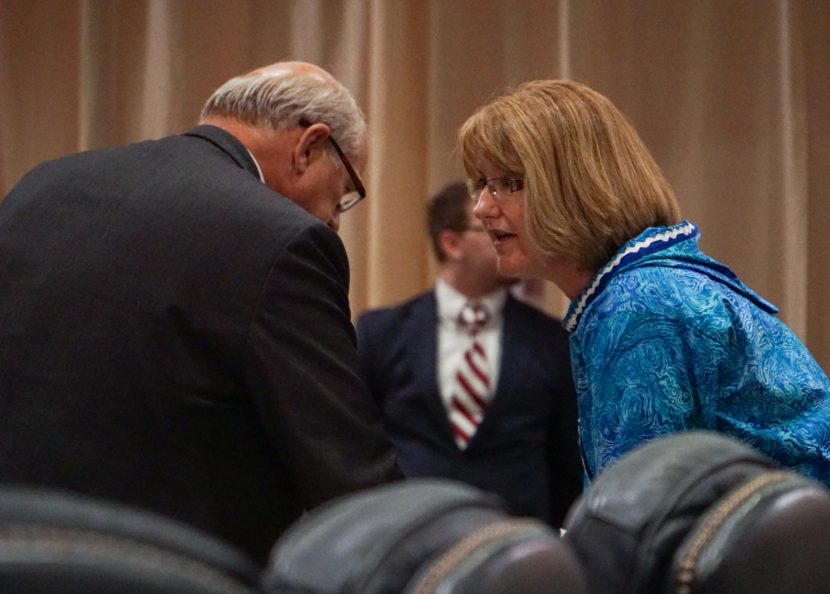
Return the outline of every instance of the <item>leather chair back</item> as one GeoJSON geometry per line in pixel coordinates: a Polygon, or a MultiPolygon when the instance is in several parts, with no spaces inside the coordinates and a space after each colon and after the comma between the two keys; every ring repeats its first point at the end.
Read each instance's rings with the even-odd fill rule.
{"type": "Polygon", "coordinates": [[[251,594],[258,591],[259,571],[252,561],[235,549],[176,521],[113,503],[59,492],[6,487],[0,490],[0,592],[7,594],[228,594],[251,594]]]}
{"type": "Polygon", "coordinates": [[[780,471],[765,473],[733,489],[699,519],[674,556],[671,574],[664,590],[664,594],[793,594],[823,594],[830,591],[830,492],[823,485],[791,472],[780,471]]]}
{"type": "Polygon", "coordinates": [[[565,523],[567,531],[564,539],[576,553],[585,570],[592,594],[783,594],[787,593],[820,594],[830,590],[830,492],[822,485],[793,472],[782,470],[765,455],[734,439],[714,432],[692,431],[657,439],[630,452],[601,474],[570,511],[565,523]]]}
{"type": "Polygon", "coordinates": [[[648,442],[625,455],[601,473],[570,510],[565,522],[566,533],[564,539],[575,551],[585,570],[592,594],[654,594],[659,592],[673,561],[673,555],[702,514],[737,485],[776,468],[772,461],[744,444],[717,433],[697,431],[676,434],[648,442]]]}
{"type": "Polygon", "coordinates": [[[584,577],[573,554],[550,528],[536,520],[511,518],[495,498],[460,483],[429,479],[411,479],[337,500],[312,512],[295,524],[276,544],[264,580],[264,589],[271,594],[436,594],[557,594],[586,594],[584,577]]]}

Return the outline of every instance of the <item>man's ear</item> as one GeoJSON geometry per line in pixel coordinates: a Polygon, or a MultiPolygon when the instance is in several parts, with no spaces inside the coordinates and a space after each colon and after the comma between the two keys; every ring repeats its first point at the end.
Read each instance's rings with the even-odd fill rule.
{"type": "Polygon", "coordinates": [[[296,172],[301,174],[305,172],[313,161],[320,156],[322,156],[331,133],[330,127],[324,123],[315,123],[304,129],[302,133],[297,140],[292,152],[292,163],[296,172]]]}
{"type": "Polygon", "coordinates": [[[460,246],[460,233],[450,229],[444,229],[438,235],[438,244],[442,252],[444,253],[446,260],[456,260],[460,258],[462,254],[460,246]]]}

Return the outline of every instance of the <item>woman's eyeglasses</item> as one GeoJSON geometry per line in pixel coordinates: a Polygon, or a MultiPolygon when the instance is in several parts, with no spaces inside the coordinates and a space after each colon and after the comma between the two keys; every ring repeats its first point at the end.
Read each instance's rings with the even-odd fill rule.
{"type": "Polygon", "coordinates": [[[524,185],[523,180],[519,178],[503,177],[497,177],[488,179],[482,178],[475,180],[467,180],[467,187],[470,198],[477,201],[482,191],[486,188],[494,199],[498,199],[523,189],[524,185]]]}

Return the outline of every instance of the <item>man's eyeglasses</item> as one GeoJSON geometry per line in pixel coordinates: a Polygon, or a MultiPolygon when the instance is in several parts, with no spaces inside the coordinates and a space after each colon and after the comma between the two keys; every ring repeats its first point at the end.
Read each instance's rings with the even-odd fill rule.
{"type": "Polygon", "coordinates": [[[498,177],[486,179],[482,178],[474,180],[467,180],[467,187],[470,198],[477,201],[482,191],[486,188],[493,198],[498,199],[523,189],[524,185],[523,179],[506,177],[498,177]]]}
{"type": "Polygon", "coordinates": [[[366,197],[366,191],[359,177],[350,163],[347,157],[333,137],[328,136],[343,165],[350,177],[355,190],[344,195],[336,208],[338,213],[343,213],[354,207],[358,203],[366,197]]]}
{"type": "MultiPolygon", "coordinates": [[[[327,138],[329,139],[340,159],[350,178],[355,189],[345,194],[341,199],[336,208],[338,214],[348,211],[366,197],[366,193],[365,188],[356,172],[349,161],[344,152],[331,135],[327,138]]],[[[300,126],[306,128],[312,124],[304,118],[299,121],[300,126]]]]}

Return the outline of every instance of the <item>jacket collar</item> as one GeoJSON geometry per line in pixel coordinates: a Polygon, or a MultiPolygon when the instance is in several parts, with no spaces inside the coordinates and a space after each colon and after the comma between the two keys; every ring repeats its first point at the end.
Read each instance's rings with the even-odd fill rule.
{"type": "Polygon", "coordinates": [[[700,235],[697,226],[689,222],[685,221],[672,227],[659,227],[647,229],[635,238],[624,245],[607,264],[598,271],[588,285],[570,306],[563,322],[565,328],[570,334],[577,328],[580,319],[585,310],[596,298],[600,294],[607,284],[620,270],[657,252],[683,241],[691,239],[697,240],[700,235]]]}
{"type": "Polygon", "coordinates": [[[705,276],[739,294],[770,314],[778,313],[778,308],[764,299],[742,282],[732,270],[702,253],[697,245],[700,235],[698,228],[687,220],[673,227],[657,227],[648,229],[622,247],[617,253],[593,278],[589,285],[571,305],[563,323],[566,330],[572,333],[578,326],[581,317],[612,279],[622,272],[635,267],[654,266],[689,270],[705,276]]]}
{"type": "Polygon", "coordinates": [[[233,135],[221,128],[210,125],[198,125],[182,135],[200,138],[209,142],[227,154],[234,162],[237,166],[250,172],[262,181],[262,176],[258,165],[254,158],[246,147],[233,135]]]}

